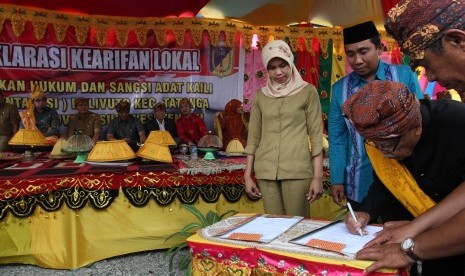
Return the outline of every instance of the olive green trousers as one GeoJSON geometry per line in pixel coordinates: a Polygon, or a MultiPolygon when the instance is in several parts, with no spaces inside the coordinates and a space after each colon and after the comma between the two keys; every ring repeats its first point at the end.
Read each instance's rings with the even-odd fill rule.
{"type": "Polygon", "coordinates": [[[269,214],[284,215],[289,215],[309,217],[310,213],[310,206],[306,195],[308,192],[312,178],[307,179],[277,180],[268,180],[258,179],[258,184],[262,197],[265,213],[269,214]]]}

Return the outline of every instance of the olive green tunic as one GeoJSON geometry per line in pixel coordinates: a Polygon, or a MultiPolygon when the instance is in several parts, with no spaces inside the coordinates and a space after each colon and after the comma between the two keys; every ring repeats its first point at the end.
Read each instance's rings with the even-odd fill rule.
{"type": "Polygon", "coordinates": [[[266,96],[261,90],[256,93],[253,100],[250,118],[247,145],[245,152],[254,155],[254,171],[257,179],[277,180],[313,178],[313,172],[312,157],[318,155],[322,150],[322,112],[318,94],[314,85],[307,85],[299,92],[291,96],[276,98],[266,96]],[[310,137],[312,152],[309,152],[308,141],[310,137]]]}

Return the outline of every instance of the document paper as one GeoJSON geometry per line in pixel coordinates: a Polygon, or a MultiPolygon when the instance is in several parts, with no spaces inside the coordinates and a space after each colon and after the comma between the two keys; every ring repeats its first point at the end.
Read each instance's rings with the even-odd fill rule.
{"type": "Polygon", "coordinates": [[[375,234],[383,229],[382,227],[368,225],[363,229],[369,233],[362,236],[353,234],[349,232],[344,222],[339,222],[325,228],[324,225],[322,230],[317,229],[293,240],[290,242],[324,250],[336,252],[353,258],[358,251],[362,249],[365,244],[375,238],[375,234]]]}
{"type": "Polygon", "coordinates": [[[289,229],[303,219],[303,217],[297,216],[291,217],[268,215],[263,215],[257,217],[243,225],[240,226],[218,237],[228,239],[251,241],[267,243],[273,240],[289,229]]]}

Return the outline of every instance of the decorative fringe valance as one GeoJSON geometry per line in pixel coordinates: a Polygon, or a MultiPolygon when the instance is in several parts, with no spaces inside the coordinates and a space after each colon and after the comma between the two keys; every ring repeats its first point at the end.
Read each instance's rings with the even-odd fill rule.
{"type": "MultiPolygon", "coordinates": [[[[257,34],[261,45],[265,45],[271,35],[275,39],[281,39],[288,38],[293,51],[298,51],[299,39],[304,39],[307,51],[313,52],[313,39],[317,38],[322,46],[321,49],[327,49],[328,41],[332,39],[335,49],[342,49],[342,30],[337,28],[290,27],[286,26],[254,26],[246,23],[229,20],[190,18],[150,18],[118,17],[95,15],[84,15],[11,5],[0,5],[0,33],[3,28],[5,20],[10,19],[15,37],[19,37],[24,33],[26,21],[32,22],[35,38],[39,41],[43,39],[50,23],[53,27],[57,41],[62,42],[66,37],[69,26],[74,26],[78,43],[85,44],[91,30],[95,31],[97,43],[101,46],[105,46],[109,36],[114,35],[120,47],[126,46],[130,30],[134,31],[141,46],[145,46],[148,32],[152,30],[160,46],[164,46],[167,32],[172,32],[178,45],[183,45],[185,33],[189,31],[195,44],[200,45],[204,30],[208,33],[211,44],[217,45],[223,32],[227,47],[233,45],[236,35],[243,37],[245,49],[250,49],[253,35],[257,34]]],[[[387,47],[392,49],[394,42],[392,38],[388,38],[382,33],[383,38],[388,43],[387,47]]]]}

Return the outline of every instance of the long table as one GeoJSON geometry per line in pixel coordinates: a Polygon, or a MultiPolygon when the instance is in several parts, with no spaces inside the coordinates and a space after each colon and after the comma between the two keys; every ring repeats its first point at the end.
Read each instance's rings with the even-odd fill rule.
{"type": "Polygon", "coordinates": [[[213,174],[181,174],[177,165],[137,162],[127,166],[92,166],[88,164],[76,164],[68,160],[39,159],[34,162],[4,161],[0,163],[0,243],[3,247],[0,251],[0,264],[15,263],[32,264],[47,268],[68,269],[80,268],[94,262],[111,257],[141,251],[168,248],[178,243],[178,240],[165,241],[167,237],[197,219],[182,206],[183,203],[192,204],[204,214],[211,210],[221,214],[229,210],[248,213],[263,212],[262,201],[253,201],[245,196],[241,170],[225,171],[213,174]]]}

